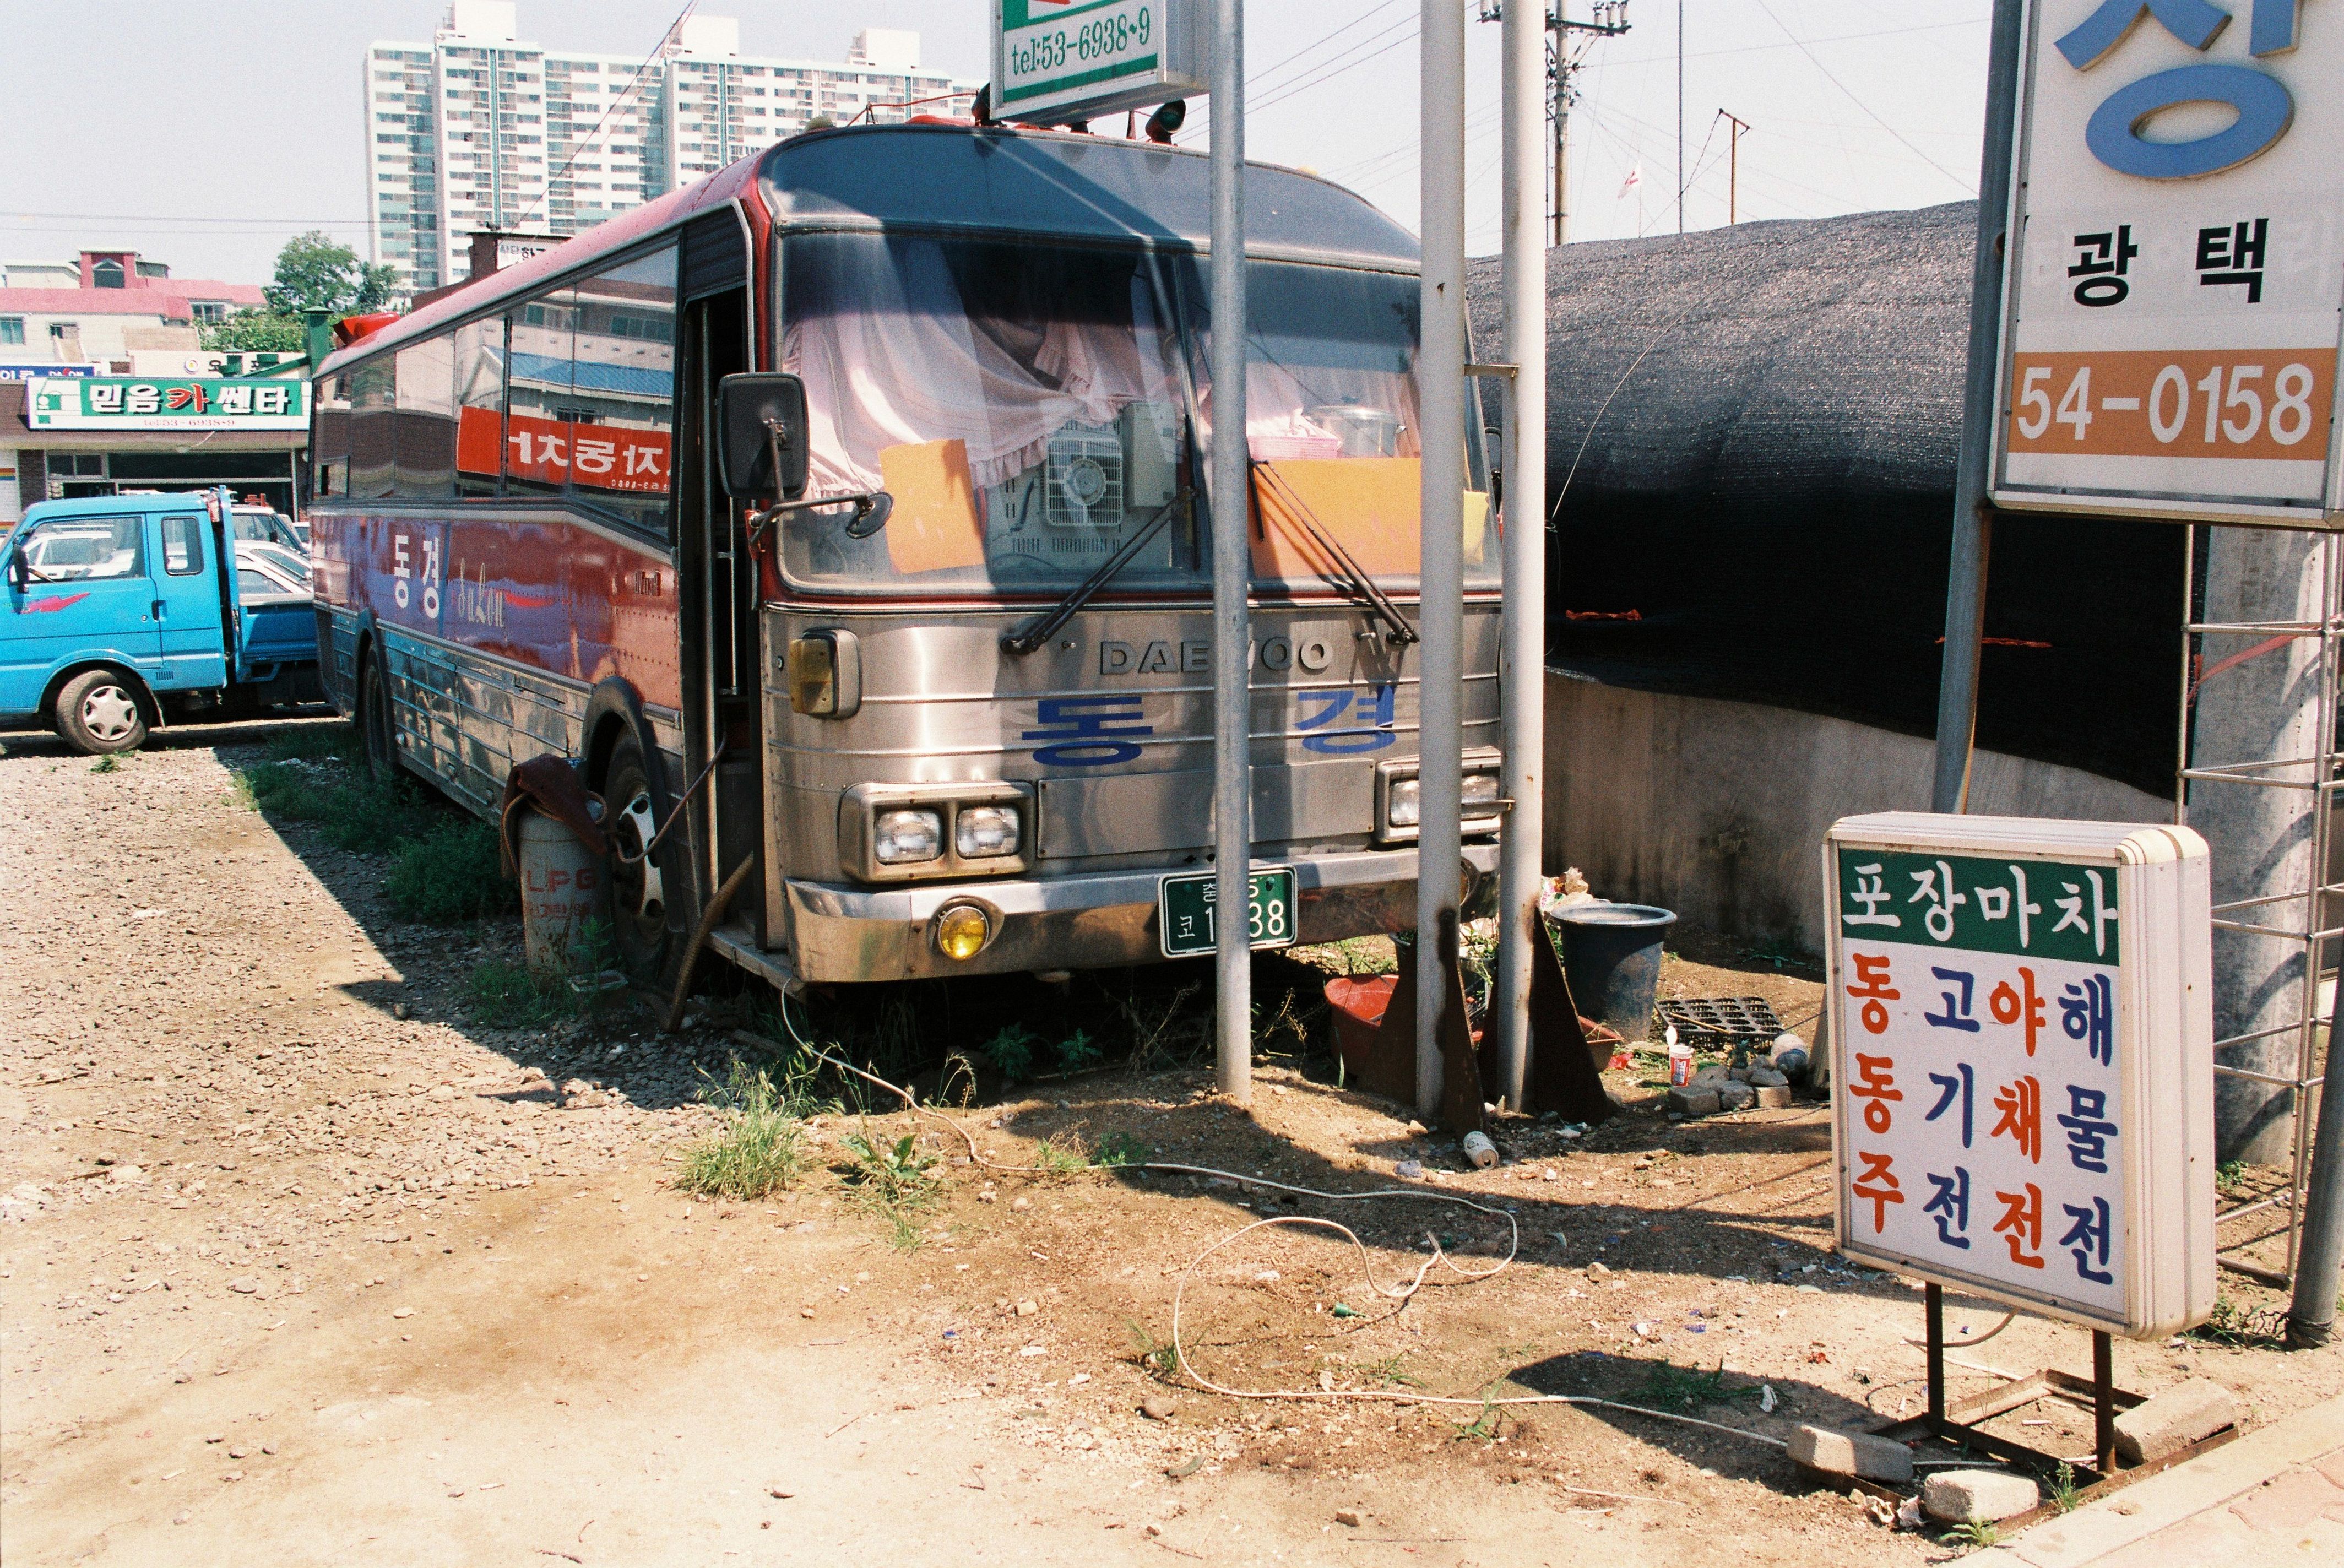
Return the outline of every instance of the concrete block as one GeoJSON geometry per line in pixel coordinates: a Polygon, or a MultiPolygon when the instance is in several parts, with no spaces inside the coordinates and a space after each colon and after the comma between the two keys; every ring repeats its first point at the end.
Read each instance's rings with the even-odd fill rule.
{"type": "Polygon", "coordinates": [[[1755,1102],[1757,1091],[1745,1082],[1730,1082],[1719,1087],[1718,1094],[1721,1108],[1725,1111],[1737,1111],[1748,1108],[1755,1102]]]}
{"type": "Polygon", "coordinates": [[[1697,1086],[1682,1088],[1672,1088],[1667,1095],[1667,1111],[1689,1117],[1702,1117],[1717,1113],[1721,1108],[1720,1091],[1713,1087],[1697,1086]]]}
{"type": "Polygon", "coordinates": [[[1763,1108],[1786,1108],[1793,1104],[1793,1091],[1787,1087],[1763,1086],[1756,1088],[1756,1104],[1763,1108]]]}
{"type": "Polygon", "coordinates": [[[1939,1472],[1925,1479],[1920,1496],[1922,1509],[1931,1518],[1949,1524],[1975,1520],[1996,1522],[2026,1512],[2038,1505],[2040,1498],[2036,1484],[2028,1477],[1994,1471],[1966,1470],[1939,1472]]]}
{"type": "Polygon", "coordinates": [[[1789,1078],[1784,1073],[1770,1067],[1754,1067],[1750,1069],[1746,1081],[1757,1087],[1782,1087],[1789,1086],[1789,1078]]]}
{"type": "Polygon", "coordinates": [[[1915,1474],[1911,1452],[1902,1443],[1877,1436],[1804,1424],[1795,1430],[1789,1442],[1789,1456],[1797,1463],[1826,1473],[1858,1477],[1894,1485],[1907,1484],[1915,1474]]]}
{"type": "Polygon", "coordinates": [[[2233,1423],[2236,1418],[2236,1402],[2229,1390],[2208,1379],[2190,1379],[2116,1416],[2116,1452],[2122,1464],[2136,1466],[2162,1459],[2233,1423]]]}

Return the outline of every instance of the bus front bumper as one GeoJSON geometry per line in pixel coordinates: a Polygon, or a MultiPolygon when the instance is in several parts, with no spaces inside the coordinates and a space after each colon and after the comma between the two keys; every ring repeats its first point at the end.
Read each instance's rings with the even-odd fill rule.
{"type": "MultiPolygon", "coordinates": [[[[788,963],[799,979],[812,983],[856,982],[979,974],[1113,967],[1161,961],[1157,895],[1164,871],[1148,869],[981,883],[948,883],[874,888],[787,881],[793,950],[788,963]],[[974,905],[986,912],[992,934],[983,949],[966,960],[949,959],[936,946],[937,916],[954,905],[974,905]]],[[[1296,871],[1298,941],[1305,945],[1415,928],[1417,852],[1411,847],[1298,855],[1286,860],[1296,871]]],[[[1462,845],[1463,906],[1470,910],[1493,892],[1498,846],[1484,839],[1462,845]]]]}

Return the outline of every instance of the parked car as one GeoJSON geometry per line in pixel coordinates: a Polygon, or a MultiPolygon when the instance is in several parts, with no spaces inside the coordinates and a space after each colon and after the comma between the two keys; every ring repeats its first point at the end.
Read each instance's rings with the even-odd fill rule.
{"type": "Polygon", "coordinates": [[[154,727],[194,717],[244,717],[276,705],[320,700],[315,613],[305,559],[278,538],[243,540],[247,513],[214,493],[101,497],[37,503],[8,533],[0,551],[5,604],[0,611],[0,723],[45,723],[76,749],[91,754],[135,749],[154,727]]]}
{"type": "Polygon", "coordinates": [[[239,541],[270,542],[279,544],[299,554],[306,554],[308,547],[305,530],[299,529],[290,519],[267,506],[238,502],[232,507],[236,535],[239,541]]]}

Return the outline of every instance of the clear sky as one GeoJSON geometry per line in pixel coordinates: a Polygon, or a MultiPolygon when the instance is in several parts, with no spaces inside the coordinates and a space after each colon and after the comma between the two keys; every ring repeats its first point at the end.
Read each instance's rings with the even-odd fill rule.
{"type": "MultiPolygon", "coordinates": [[[[428,39],[445,10],[440,0],[0,0],[0,27],[11,62],[5,157],[0,157],[0,259],[67,257],[85,245],[132,245],[184,276],[264,281],[286,237],[318,228],[365,249],[363,50],[374,39],[428,39]]],[[[1972,195],[1976,175],[1989,0],[1683,0],[1684,225],[1702,228],[1726,221],[1729,170],[1724,108],[1752,124],[1740,147],[1739,214],[1746,220],[1928,205],[1972,195]]],[[[1255,158],[1303,166],[1352,186],[1412,228],[1418,216],[1418,0],[1249,0],[1248,14],[1248,151],[1255,158]]],[[[1677,228],[1678,0],[1629,0],[1631,32],[1589,49],[1572,117],[1572,239],[1662,232],[1677,228]]],[[[990,0],[701,0],[706,14],[739,16],[744,53],[838,59],[863,25],[919,29],[924,66],[984,80],[990,0]]],[[[650,52],[683,0],[520,0],[522,36],[549,47],[650,52]]],[[[1468,13],[1468,247],[1483,253],[1498,243],[1498,26],[1471,21],[1480,0],[1459,0],[1468,13]]],[[[1199,104],[1182,142],[1205,146],[1211,118],[1199,104]]],[[[1590,0],[1568,0],[1573,17],[1587,18],[1590,0]]]]}

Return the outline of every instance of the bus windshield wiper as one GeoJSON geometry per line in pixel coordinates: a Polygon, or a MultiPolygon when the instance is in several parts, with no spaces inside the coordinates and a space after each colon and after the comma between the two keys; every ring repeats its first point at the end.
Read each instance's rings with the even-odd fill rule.
{"type": "Polygon", "coordinates": [[[1419,635],[1352,556],[1315,517],[1307,504],[1274,467],[1257,460],[1249,460],[1249,467],[1258,484],[1266,479],[1276,491],[1289,517],[1338,567],[1335,584],[1389,628],[1391,642],[1401,646],[1420,641],[1419,635]]]}
{"type": "Polygon", "coordinates": [[[1019,629],[1003,632],[999,642],[1004,651],[1017,657],[1032,653],[1046,642],[1086,602],[1119,572],[1190,498],[1192,491],[1185,487],[1145,521],[1116,553],[1050,609],[1019,629]]]}

